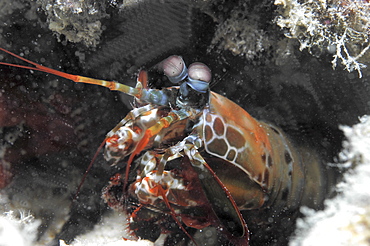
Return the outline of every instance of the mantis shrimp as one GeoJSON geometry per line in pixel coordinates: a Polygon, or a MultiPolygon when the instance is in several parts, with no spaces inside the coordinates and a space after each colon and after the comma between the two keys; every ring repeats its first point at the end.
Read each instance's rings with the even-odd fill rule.
{"type": "MultiPolygon", "coordinates": [[[[102,193],[108,205],[119,210],[128,210],[128,201],[135,200],[136,207],[130,214],[130,222],[133,226],[141,221],[159,221],[159,214],[164,214],[166,219],[172,220],[183,233],[196,243],[188,228],[201,229],[211,225],[217,228],[235,245],[248,245],[249,231],[241,211],[257,222],[261,213],[277,215],[285,211],[294,211],[302,205],[318,208],[324,199],[326,183],[323,168],[316,154],[307,154],[305,149],[295,147],[288,138],[279,128],[255,119],[242,108],[230,100],[210,90],[211,71],[205,64],[197,62],[187,67],[181,56],[171,56],[162,62],[159,66],[174,86],[160,89],[148,88],[147,74],[144,70],[140,71],[136,86],[132,87],[113,81],[102,80],[64,73],[35,63],[4,49],[0,50],[31,64],[35,67],[0,62],[3,65],[45,72],[65,78],[75,82],[103,86],[135,97],[139,107],[132,109],[122,121],[108,133],[104,141],[106,160],[114,165],[126,161],[125,173],[115,175],[102,193]]],[[[160,234],[166,234],[170,230],[167,223],[160,222],[160,234]]]]}

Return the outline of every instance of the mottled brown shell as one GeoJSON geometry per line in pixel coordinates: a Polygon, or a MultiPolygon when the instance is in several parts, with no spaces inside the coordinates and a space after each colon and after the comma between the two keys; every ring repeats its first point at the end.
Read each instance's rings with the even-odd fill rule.
{"type": "Polygon", "coordinates": [[[238,205],[242,209],[253,209],[258,208],[271,202],[276,201],[282,206],[288,203],[293,206],[297,206],[301,199],[301,193],[304,183],[304,177],[302,163],[299,156],[294,150],[286,136],[284,136],[280,130],[265,123],[256,120],[238,105],[226,98],[211,91],[210,102],[210,106],[204,110],[203,114],[202,131],[199,131],[204,143],[206,151],[210,154],[223,160],[223,161],[213,161],[218,164],[212,166],[217,174],[230,191],[238,205]]]}

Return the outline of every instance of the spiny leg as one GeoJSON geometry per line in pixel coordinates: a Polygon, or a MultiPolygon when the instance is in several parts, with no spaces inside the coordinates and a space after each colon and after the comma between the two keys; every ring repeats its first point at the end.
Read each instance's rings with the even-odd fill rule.
{"type": "Polygon", "coordinates": [[[202,176],[201,183],[205,193],[217,216],[225,228],[233,235],[232,240],[240,240],[244,242],[248,240],[248,229],[238,207],[231,194],[216,174],[200,154],[198,150],[202,145],[202,142],[198,135],[190,135],[185,140],[184,151],[185,155],[189,157],[191,163],[199,176],[202,176]],[[225,212],[225,208],[229,208],[227,212],[225,212]]]}
{"type": "MultiPolygon", "coordinates": [[[[154,150],[146,153],[147,157],[141,164],[145,165],[142,175],[144,183],[147,181],[153,181],[152,186],[143,186],[138,190],[136,194],[143,198],[143,202],[149,200],[153,201],[159,196],[163,197],[163,201],[170,210],[170,214],[179,226],[182,225],[178,219],[169,202],[167,196],[169,185],[165,181],[164,175],[168,173],[164,169],[167,162],[185,155],[189,157],[190,162],[199,176],[203,176],[200,179],[203,189],[216,215],[219,219],[223,227],[227,230],[230,235],[230,240],[244,244],[248,241],[248,229],[242,216],[237,206],[230,193],[208,164],[201,155],[198,150],[202,146],[202,142],[198,135],[190,135],[177,144],[166,149],[164,154],[157,154],[154,150]]],[[[181,227],[183,231],[187,233],[183,227],[181,227]]]]}
{"type": "Polygon", "coordinates": [[[171,187],[171,181],[168,180],[168,177],[171,176],[170,172],[164,171],[164,167],[169,160],[175,159],[183,155],[179,153],[175,153],[174,150],[177,149],[173,146],[166,150],[164,154],[158,154],[154,151],[148,151],[144,156],[148,157],[143,159],[141,164],[145,165],[144,169],[139,182],[135,185],[135,193],[138,197],[141,202],[146,203],[153,204],[158,198],[162,198],[162,199],[166,206],[169,210],[168,214],[169,213],[175,222],[184,233],[197,245],[194,239],[188,232],[178,218],[178,216],[171,205],[168,199],[168,194],[173,187],[171,187]]]}

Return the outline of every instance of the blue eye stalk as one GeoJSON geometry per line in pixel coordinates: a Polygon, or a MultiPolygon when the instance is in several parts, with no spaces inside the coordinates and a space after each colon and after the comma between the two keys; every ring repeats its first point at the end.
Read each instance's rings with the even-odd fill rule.
{"type": "Polygon", "coordinates": [[[188,70],[183,59],[179,56],[171,56],[163,62],[163,69],[164,73],[172,83],[177,84],[181,83],[180,88],[180,93],[182,97],[186,98],[189,94],[189,87],[199,93],[206,93],[209,88],[209,83],[211,79],[211,72],[209,68],[205,64],[197,62],[190,65],[188,70]]]}

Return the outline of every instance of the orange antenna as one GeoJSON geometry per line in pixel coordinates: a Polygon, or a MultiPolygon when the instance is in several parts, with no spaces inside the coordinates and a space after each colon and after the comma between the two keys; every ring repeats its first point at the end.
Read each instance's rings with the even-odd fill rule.
{"type": "Polygon", "coordinates": [[[0,47],[0,50],[10,55],[26,62],[34,66],[34,67],[15,64],[8,63],[4,62],[0,62],[0,65],[4,65],[14,67],[39,71],[55,75],[60,77],[65,78],[78,83],[84,83],[98,85],[105,87],[112,90],[120,91],[124,93],[135,97],[140,98],[142,90],[140,86],[135,88],[116,82],[112,81],[108,81],[97,79],[76,75],[69,74],[50,68],[43,66],[13,53],[5,49],[0,47]]]}

